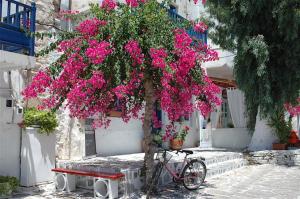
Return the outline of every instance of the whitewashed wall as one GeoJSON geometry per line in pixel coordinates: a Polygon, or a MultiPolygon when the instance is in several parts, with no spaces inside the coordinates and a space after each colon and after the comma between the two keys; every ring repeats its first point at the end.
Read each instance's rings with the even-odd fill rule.
{"type": "Polygon", "coordinates": [[[98,155],[104,156],[115,155],[135,153],[142,153],[142,145],[143,135],[142,122],[139,120],[131,120],[127,123],[123,122],[121,118],[112,118],[112,120],[109,128],[105,129],[99,128],[95,130],[96,144],[96,151],[98,155]]]}
{"type": "Polygon", "coordinates": [[[184,141],[183,148],[190,148],[199,146],[200,136],[199,131],[196,130],[198,129],[192,128],[191,127],[190,131],[186,137],[186,140],[184,141]]]}
{"type": "Polygon", "coordinates": [[[255,128],[251,141],[249,145],[249,150],[253,151],[264,150],[268,150],[272,149],[272,143],[276,142],[277,140],[276,136],[274,135],[274,131],[271,127],[266,124],[268,123],[265,119],[261,119],[258,112],[256,119],[256,123],[255,128]]]}
{"type": "Polygon", "coordinates": [[[216,148],[220,148],[239,149],[243,149],[247,148],[251,140],[251,135],[246,128],[223,128],[219,129],[213,129],[212,132],[212,146],[216,148]]]}
{"type": "Polygon", "coordinates": [[[14,176],[18,178],[19,178],[20,170],[20,141],[21,129],[16,125],[8,124],[4,123],[0,123],[0,175],[9,176],[14,176]]]}
{"type": "Polygon", "coordinates": [[[6,107],[6,99],[15,99],[14,104],[18,102],[20,97],[20,91],[22,90],[24,82],[22,76],[19,71],[12,71],[11,76],[11,87],[9,84],[9,79],[8,72],[0,71],[0,118],[0,175],[5,175],[14,176],[19,178],[20,170],[20,143],[21,129],[16,123],[17,116],[12,107],[6,107]]]}

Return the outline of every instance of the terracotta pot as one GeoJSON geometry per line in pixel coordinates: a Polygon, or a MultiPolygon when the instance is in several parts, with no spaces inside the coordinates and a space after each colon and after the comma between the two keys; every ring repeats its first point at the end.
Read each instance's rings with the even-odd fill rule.
{"type": "Polygon", "coordinates": [[[291,133],[289,137],[289,141],[288,142],[293,145],[297,144],[299,141],[299,139],[296,133],[296,131],[291,131],[291,133]]]}
{"type": "Polygon", "coordinates": [[[272,145],[273,150],[286,150],[287,148],[287,144],[285,143],[273,143],[273,147],[272,145]]]}
{"type": "Polygon", "coordinates": [[[121,117],[122,112],[118,111],[110,111],[109,113],[109,117],[121,117]]]}
{"type": "Polygon", "coordinates": [[[183,141],[184,140],[178,139],[175,139],[171,140],[171,141],[170,145],[171,143],[171,148],[174,150],[178,150],[182,149],[183,141]]]}

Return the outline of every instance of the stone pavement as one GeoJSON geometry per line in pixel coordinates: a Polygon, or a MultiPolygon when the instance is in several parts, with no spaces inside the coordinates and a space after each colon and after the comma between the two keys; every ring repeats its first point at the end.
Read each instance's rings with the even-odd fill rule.
{"type": "MultiPolygon", "coordinates": [[[[267,165],[259,165],[247,166],[242,168],[227,172],[224,174],[209,178],[207,180],[206,184],[199,190],[190,192],[186,190],[181,186],[177,187],[172,185],[161,190],[161,195],[155,198],[168,199],[211,199],[224,199],[228,198],[233,199],[248,199],[252,198],[271,199],[300,199],[300,167],[298,166],[290,167],[266,164],[267,165]]],[[[15,196],[14,199],[71,199],[79,198],[88,199],[93,198],[93,193],[83,190],[78,190],[77,192],[70,194],[55,193],[53,185],[46,185],[38,189],[26,192],[25,190],[20,194],[15,196]]],[[[130,197],[131,199],[145,198],[145,196],[137,194],[130,197]]]]}

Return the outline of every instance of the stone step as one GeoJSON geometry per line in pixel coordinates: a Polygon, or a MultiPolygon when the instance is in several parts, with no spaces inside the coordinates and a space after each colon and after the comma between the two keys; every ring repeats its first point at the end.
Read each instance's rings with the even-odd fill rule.
{"type": "Polygon", "coordinates": [[[231,154],[227,154],[222,156],[217,156],[209,158],[208,157],[205,161],[205,163],[207,166],[216,164],[231,160],[239,159],[243,159],[243,154],[241,153],[229,153],[231,154]]]}
{"type": "Polygon", "coordinates": [[[238,159],[233,159],[217,163],[208,165],[207,170],[207,178],[211,178],[210,177],[222,174],[228,171],[231,171],[235,169],[240,168],[247,165],[248,163],[246,159],[240,158],[238,159]]]}

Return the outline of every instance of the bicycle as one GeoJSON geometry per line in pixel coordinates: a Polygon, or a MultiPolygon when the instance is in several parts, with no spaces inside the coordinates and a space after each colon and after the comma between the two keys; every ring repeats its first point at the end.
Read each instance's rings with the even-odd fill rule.
{"type": "Polygon", "coordinates": [[[156,165],[151,179],[149,188],[147,192],[147,199],[152,192],[152,190],[157,184],[162,171],[165,168],[170,174],[173,178],[173,182],[178,183],[183,183],[183,186],[188,190],[195,190],[199,188],[203,183],[205,179],[207,170],[205,163],[204,164],[205,159],[201,157],[200,159],[189,159],[188,156],[194,153],[193,151],[187,150],[177,150],[175,154],[181,153],[185,153],[184,161],[182,162],[181,166],[178,171],[174,171],[168,166],[168,162],[171,160],[172,156],[170,152],[174,152],[166,149],[162,149],[157,152],[156,160],[158,160],[158,163],[156,165]]]}

